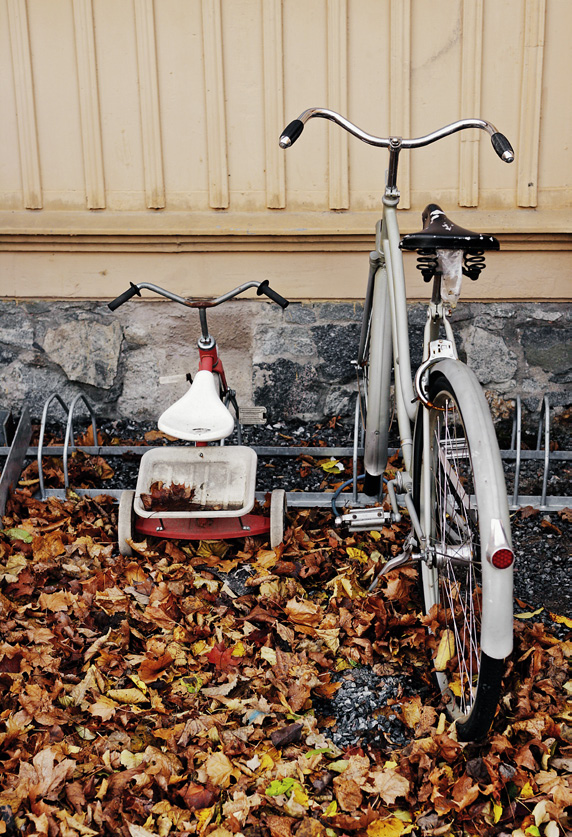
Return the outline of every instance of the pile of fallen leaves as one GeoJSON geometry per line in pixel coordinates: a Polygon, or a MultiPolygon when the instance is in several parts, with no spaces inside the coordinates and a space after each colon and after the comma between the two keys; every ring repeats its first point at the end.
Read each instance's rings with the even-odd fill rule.
{"type": "Polygon", "coordinates": [[[193,502],[195,489],[184,484],[174,483],[166,485],[161,481],[156,481],[151,484],[148,494],[144,492],[139,495],[145,511],[187,511],[201,508],[200,504],[193,502]]]}
{"type": "Polygon", "coordinates": [[[36,500],[27,487],[11,496],[0,536],[0,680],[2,692],[0,739],[0,834],[84,837],[91,835],[201,835],[261,837],[448,835],[565,835],[571,827],[572,714],[566,704],[572,686],[568,665],[572,648],[571,636],[527,619],[516,620],[516,647],[508,668],[500,709],[488,739],[480,745],[458,743],[431,683],[429,643],[416,592],[416,573],[411,567],[391,572],[371,594],[367,588],[387,557],[398,552],[406,530],[395,526],[346,538],[332,530],[328,514],[304,511],[291,515],[283,546],[273,551],[260,540],[190,543],[155,540],[134,544],[135,558],[120,557],[116,543],[117,505],[108,497],[36,500]],[[424,696],[396,694],[390,710],[401,719],[410,739],[405,748],[389,740],[376,750],[361,742],[343,752],[329,738],[337,719],[317,713],[339,689],[339,672],[350,673],[357,666],[370,667],[378,674],[406,673],[423,685],[424,696]],[[248,567],[242,586],[233,584],[236,573],[248,567]]]}

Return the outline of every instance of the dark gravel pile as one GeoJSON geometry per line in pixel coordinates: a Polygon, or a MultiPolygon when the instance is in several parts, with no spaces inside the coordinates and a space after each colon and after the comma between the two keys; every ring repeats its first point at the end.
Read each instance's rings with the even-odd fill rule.
{"type": "Polygon", "coordinates": [[[358,744],[379,746],[392,745],[400,747],[405,746],[411,738],[411,732],[398,717],[398,708],[395,704],[400,698],[420,693],[419,684],[413,685],[409,678],[401,675],[379,676],[368,665],[342,672],[331,679],[342,684],[331,700],[314,700],[314,708],[318,717],[325,718],[332,715],[335,719],[335,726],[328,730],[328,736],[340,749],[358,744]]]}

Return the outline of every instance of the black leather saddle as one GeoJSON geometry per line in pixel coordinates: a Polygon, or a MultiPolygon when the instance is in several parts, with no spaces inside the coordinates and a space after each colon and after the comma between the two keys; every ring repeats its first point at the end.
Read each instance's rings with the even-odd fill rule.
{"type": "Polygon", "coordinates": [[[460,227],[450,220],[437,204],[431,203],[425,209],[422,214],[423,230],[417,233],[408,234],[403,237],[400,246],[405,250],[441,249],[462,250],[467,253],[471,253],[488,250],[500,250],[499,241],[493,236],[473,232],[460,227]]]}

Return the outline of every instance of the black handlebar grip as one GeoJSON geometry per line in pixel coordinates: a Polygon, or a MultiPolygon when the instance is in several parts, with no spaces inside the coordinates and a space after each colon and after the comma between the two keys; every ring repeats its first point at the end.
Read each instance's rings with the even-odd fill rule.
{"type": "Polygon", "coordinates": [[[298,119],[295,119],[285,128],[280,137],[279,143],[282,148],[290,147],[300,136],[304,128],[304,123],[298,119]]]}
{"type": "Polygon", "coordinates": [[[505,162],[509,163],[514,161],[514,151],[508,139],[501,132],[497,132],[491,135],[491,141],[494,149],[498,156],[505,162]]]}
{"type": "Polygon", "coordinates": [[[108,308],[113,311],[115,310],[135,295],[141,296],[141,293],[139,289],[135,284],[131,282],[130,287],[115,299],[108,304],[108,308]]]}
{"type": "Polygon", "coordinates": [[[267,296],[279,305],[283,309],[289,306],[289,301],[287,300],[271,288],[268,280],[263,280],[265,281],[261,282],[257,290],[257,295],[265,294],[267,296]]]}

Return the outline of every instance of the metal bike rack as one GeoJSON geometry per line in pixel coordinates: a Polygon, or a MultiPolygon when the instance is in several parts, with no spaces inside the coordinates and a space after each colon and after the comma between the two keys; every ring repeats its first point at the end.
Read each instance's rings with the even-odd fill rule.
{"type": "Polygon", "coordinates": [[[548,497],[547,492],[548,479],[551,465],[551,459],[560,461],[572,459],[572,451],[550,451],[550,406],[548,396],[544,396],[541,408],[538,425],[536,447],[535,451],[527,451],[522,449],[522,412],[521,397],[517,396],[515,402],[515,413],[512,430],[510,451],[501,451],[501,458],[506,459],[515,459],[515,467],[514,484],[512,496],[512,508],[518,508],[525,505],[538,505],[541,510],[552,510],[570,505],[572,498],[548,497]],[[543,471],[541,495],[535,496],[521,496],[519,492],[522,459],[543,461],[543,471]]]}
{"type": "MultiPolygon", "coordinates": [[[[2,439],[8,443],[0,447],[0,456],[7,456],[0,482],[0,516],[4,511],[6,500],[11,486],[16,484],[26,458],[37,456],[39,479],[39,495],[43,500],[48,496],[65,497],[70,485],[68,464],[70,452],[79,449],[87,454],[108,457],[121,456],[127,453],[141,456],[153,446],[142,445],[132,446],[116,445],[106,446],[97,444],[97,423],[95,411],[85,396],[81,393],[75,396],[69,407],[58,393],[54,393],[46,401],[43,409],[38,447],[30,447],[31,425],[28,411],[25,407],[13,439],[2,439]],[[63,445],[44,446],[44,436],[49,413],[56,405],[60,407],[65,419],[65,436],[63,445]],[[42,461],[44,455],[63,456],[64,489],[46,489],[42,461]],[[77,446],[75,442],[74,423],[77,406],[81,400],[86,407],[93,431],[94,445],[77,446]]],[[[510,449],[500,450],[502,460],[515,461],[514,487],[508,503],[512,510],[529,505],[548,511],[556,511],[572,505],[572,497],[546,495],[550,470],[556,463],[572,460],[572,451],[550,451],[550,407],[547,395],[543,400],[538,425],[536,450],[522,450],[522,407],[520,398],[516,397],[510,449]],[[524,460],[543,460],[542,490],[540,495],[521,495],[519,490],[522,466],[524,460]]],[[[302,455],[321,457],[351,458],[353,463],[353,477],[349,491],[340,495],[340,504],[345,500],[355,503],[369,500],[358,493],[357,464],[363,453],[363,438],[356,432],[352,447],[293,447],[252,445],[255,452],[262,457],[296,457],[302,455]]],[[[289,491],[287,495],[288,507],[325,507],[331,504],[332,492],[289,491]]],[[[104,493],[119,499],[122,489],[76,489],[79,495],[95,496],[104,493]]],[[[265,492],[256,492],[258,501],[264,501],[265,492]]],[[[355,423],[359,425],[359,415],[356,407],[355,423]]],[[[394,455],[398,449],[390,448],[389,454],[394,455]]]]}
{"type": "MultiPolygon", "coordinates": [[[[81,393],[75,396],[68,408],[61,396],[57,393],[52,393],[45,402],[42,415],[37,453],[40,497],[44,501],[47,495],[45,490],[43,469],[44,437],[48,414],[52,404],[56,403],[60,405],[66,416],[66,427],[63,450],[64,493],[69,489],[69,477],[68,460],[70,448],[75,451],[73,423],[75,409],[78,402],[83,401],[90,415],[94,440],[94,444],[97,445],[97,429],[95,412],[85,396],[81,393]]],[[[50,454],[54,455],[55,450],[51,449],[50,454]]]]}

